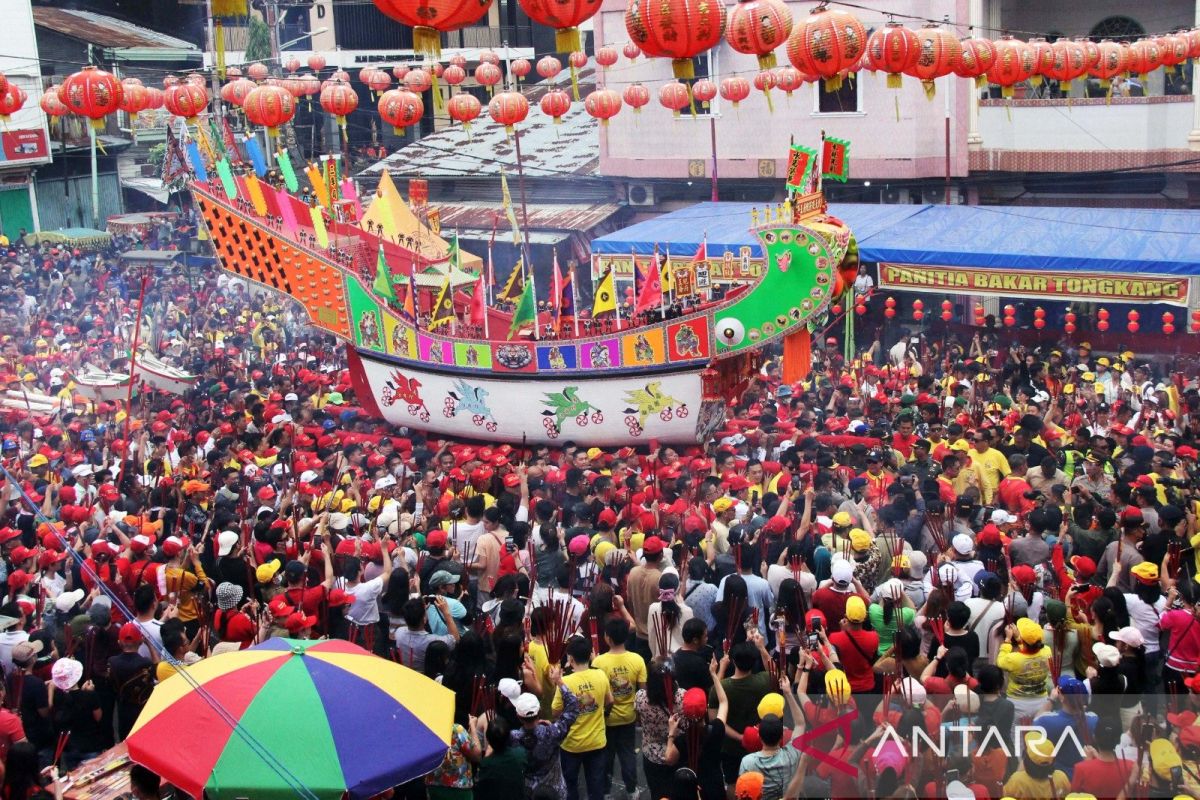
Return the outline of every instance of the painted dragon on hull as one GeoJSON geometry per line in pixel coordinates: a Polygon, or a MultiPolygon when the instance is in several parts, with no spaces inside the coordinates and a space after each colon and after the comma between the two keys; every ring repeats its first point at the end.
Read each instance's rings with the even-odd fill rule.
{"type": "Polygon", "coordinates": [[[655,439],[676,444],[703,441],[724,422],[726,406],[758,368],[763,346],[790,336],[808,337],[809,328],[827,313],[852,236],[845,224],[827,214],[819,187],[781,206],[764,209],[750,226],[763,245],[766,266],[756,283],[684,316],[582,337],[535,340],[455,337],[429,331],[405,319],[401,309],[372,291],[373,258],[363,257],[379,247],[367,230],[341,223],[336,251],[318,245],[320,237],[294,221],[310,219],[311,203],[277,190],[272,202],[303,204],[285,214],[259,213],[264,206],[240,200],[227,184],[194,179],[191,189],[223,268],[262,287],[292,297],[305,308],[313,324],[347,341],[353,382],[363,406],[393,423],[452,438],[552,443],[560,439],[588,445],[619,446],[655,439]]]}

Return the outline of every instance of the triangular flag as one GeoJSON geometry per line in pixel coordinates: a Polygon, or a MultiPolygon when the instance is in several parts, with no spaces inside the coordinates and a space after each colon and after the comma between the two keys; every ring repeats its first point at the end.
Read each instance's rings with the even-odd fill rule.
{"type": "Polygon", "coordinates": [[[603,313],[616,312],[617,308],[616,301],[615,278],[611,267],[608,267],[595,290],[592,316],[597,317],[603,313]]]}
{"type": "Polygon", "coordinates": [[[535,307],[532,284],[526,283],[512,319],[512,323],[507,338],[511,339],[519,330],[521,326],[528,324],[536,324],[535,307]]]}
{"type": "Polygon", "coordinates": [[[670,256],[669,247],[661,257],[661,265],[660,270],[661,276],[662,290],[665,294],[674,291],[674,279],[670,256]]]}
{"type": "Polygon", "coordinates": [[[692,260],[693,264],[698,265],[704,265],[707,261],[707,255],[706,236],[702,241],[692,260]]]}
{"type": "Polygon", "coordinates": [[[375,294],[383,299],[396,302],[398,298],[394,288],[390,271],[385,259],[384,250],[381,244],[378,253],[376,275],[372,287],[375,294]]]}
{"type": "MultiPolygon", "coordinates": [[[[636,313],[641,313],[649,309],[659,306],[662,302],[662,288],[659,267],[656,258],[651,260],[644,274],[644,279],[640,281],[637,296],[637,302],[636,313]]],[[[635,270],[639,271],[636,265],[635,260],[635,270]]]]}
{"type": "Polygon", "coordinates": [[[470,322],[474,325],[484,325],[485,312],[486,288],[482,273],[478,279],[471,299],[470,316],[470,322]]]}
{"type": "Polygon", "coordinates": [[[450,286],[449,276],[447,276],[440,290],[432,311],[430,322],[428,328],[432,330],[455,319],[450,286]]]}
{"type": "Polygon", "coordinates": [[[496,299],[506,301],[516,302],[523,295],[525,284],[525,278],[522,259],[519,258],[505,285],[496,299]]]}
{"type": "Polygon", "coordinates": [[[411,325],[416,325],[416,306],[417,290],[414,275],[410,272],[408,279],[408,290],[400,313],[401,319],[411,325]]]}
{"type": "Polygon", "coordinates": [[[458,233],[456,229],[453,239],[450,242],[450,248],[448,254],[449,263],[454,268],[461,268],[461,253],[459,243],[458,233]]]}
{"type": "Polygon", "coordinates": [[[521,242],[520,232],[511,196],[506,177],[505,171],[501,168],[500,173],[502,196],[502,206],[512,229],[513,244],[519,246],[521,242]]]}

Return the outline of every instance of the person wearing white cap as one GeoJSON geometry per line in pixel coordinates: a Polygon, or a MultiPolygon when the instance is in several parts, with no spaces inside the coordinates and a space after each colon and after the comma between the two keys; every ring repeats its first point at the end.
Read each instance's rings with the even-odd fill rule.
{"type": "Polygon", "coordinates": [[[962,580],[969,584],[974,580],[975,575],[984,569],[984,564],[976,557],[973,537],[964,533],[960,533],[953,536],[951,540],[951,547],[954,566],[962,580]]]}
{"type": "Polygon", "coordinates": [[[1140,631],[1130,624],[1108,634],[1108,638],[1114,642],[1119,655],[1118,668],[1123,679],[1125,687],[1120,706],[1120,713],[1123,730],[1128,730],[1134,718],[1142,712],[1141,696],[1145,689],[1145,654],[1144,649],[1145,641],[1140,631]]]}
{"type": "Polygon", "coordinates": [[[521,727],[511,733],[511,745],[524,747],[527,754],[525,778],[526,797],[535,796],[540,788],[552,790],[556,796],[562,798],[568,795],[561,769],[560,747],[579,715],[581,706],[578,698],[562,680],[561,668],[552,665],[547,674],[551,685],[557,687],[561,695],[562,712],[551,722],[545,725],[538,722],[541,705],[538,696],[528,693],[521,694],[513,705],[521,727]]]}
{"type": "Polygon", "coordinates": [[[241,587],[244,593],[250,593],[253,589],[253,575],[243,553],[240,534],[232,530],[226,530],[219,533],[217,537],[217,575],[213,577],[218,583],[227,582],[235,584],[241,587]]]}

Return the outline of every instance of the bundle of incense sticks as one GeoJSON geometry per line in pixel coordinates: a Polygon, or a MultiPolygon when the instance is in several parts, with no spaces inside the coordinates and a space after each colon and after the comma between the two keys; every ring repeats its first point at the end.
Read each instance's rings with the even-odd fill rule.
{"type": "Polygon", "coordinates": [[[470,707],[472,716],[478,716],[489,710],[494,711],[495,703],[495,686],[488,683],[486,676],[477,676],[472,677],[472,698],[470,707]]]}
{"type": "Polygon", "coordinates": [[[741,572],[741,566],[742,546],[740,542],[733,545],[731,549],[734,557],[736,566],[738,571],[741,572]]]}
{"type": "Polygon", "coordinates": [[[572,598],[568,596],[556,596],[552,595],[549,599],[547,605],[549,613],[545,635],[545,639],[548,659],[551,665],[560,665],[564,656],[566,643],[574,631],[574,618],[572,598]]]}
{"type": "Polygon", "coordinates": [[[939,644],[944,646],[945,626],[946,618],[940,614],[929,619],[929,624],[939,644]]]}
{"type": "Polygon", "coordinates": [[[997,558],[987,558],[984,562],[986,570],[992,573],[996,573],[999,566],[999,562],[997,558]]]}
{"type": "Polygon", "coordinates": [[[494,630],[494,624],[490,614],[482,614],[473,622],[472,628],[475,633],[481,637],[489,638],[494,630]]]}
{"type": "Polygon", "coordinates": [[[1054,684],[1057,685],[1062,672],[1063,654],[1065,647],[1067,635],[1067,625],[1065,621],[1054,626],[1052,630],[1052,650],[1049,667],[1053,678],[1054,684]]]}
{"type": "Polygon", "coordinates": [[[798,582],[800,581],[802,559],[798,556],[793,556],[789,558],[788,565],[794,579],[798,582]]]}
{"type": "Polygon", "coordinates": [[[526,541],[526,548],[528,560],[528,569],[530,589],[530,594],[532,595],[533,590],[537,585],[537,567],[536,548],[532,538],[526,541]]]}
{"type": "Polygon", "coordinates": [[[745,609],[746,599],[741,597],[726,597],[725,602],[727,611],[726,636],[726,645],[725,647],[726,653],[734,641],[735,635],[741,622],[742,615],[745,609]]]}
{"type": "Polygon", "coordinates": [[[1180,541],[1176,539],[1172,539],[1168,544],[1167,551],[1168,556],[1166,566],[1168,578],[1173,580],[1177,578],[1181,564],[1182,548],[1180,541]]]}
{"type": "Polygon", "coordinates": [[[770,660],[766,665],[772,690],[776,692],[780,692],[780,677],[783,668],[778,657],[780,655],[787,656],[781,648],[777,653],[777,657],[770,660]]]}
{"type": "Polygon", "coordinates": [[[698,770],[701,747],[707,727],[705,718],[687,718],[688,766],[694,773],[698,770]]]}
{"type": "Polygon", "coordinates": [[[600,637],[598,627],[598,620],[592,616],[588,616],[588,630],[592,644],[593,652],[598,654],[601,652],[600,647],[600,637]]]}
{"type": "Polygon", "coordinates": [[[668,712],[673,714],[675,710],[674,696],[675,690],[674,676],[670,669],[664,669],[663,676],[663,682],[665,695],[665,699],[668,712]]]}
{"type": "Polygon", "coordinates": [[[672,652],[670,648],[670,638],[671,630],[663,613],[660,605],[660,610],[657,616],[653,617],[653,629],[651,632],[654,638],[657,648],[656,652],[662,656],[667,656],[672,652]]]}
{"type": "Polygon", "coordinates": [[[65,750],[67,744],[71,735],[71,731],[64,731],[59,734],[57,744],[53,761],[53,765],[57,766],[65,750]]]}
{"type": "Polygon", "coordinates": [[[945,534],[945,514],[926,511],[924,517],[924,526],[926,531],[934,542],[939,552],[946,552],[948,545],[945,534]]]}
{"type": "Polygon", "coordinates": [[[1015,603],[1011,591],[1007,596],[1004,603],[1005,615],[1005,624],[1008,625],[1013,624],[1016,618],[1015,615],[1015,603]]]}

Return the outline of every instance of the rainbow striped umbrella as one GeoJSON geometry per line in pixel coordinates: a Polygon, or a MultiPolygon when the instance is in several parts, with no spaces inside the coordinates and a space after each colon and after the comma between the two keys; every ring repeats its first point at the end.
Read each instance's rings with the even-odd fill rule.
{"type": "Polygon", "coordinates": [[[130,757],[194,797],[233,798],[343,798],[366,798],[435,769],[445,756],[453,723],[454,693],[418,673],[341,640],[315,641],[272,639],[254,647],[208,658],[158,684],[127,740],[130,757]]]}

